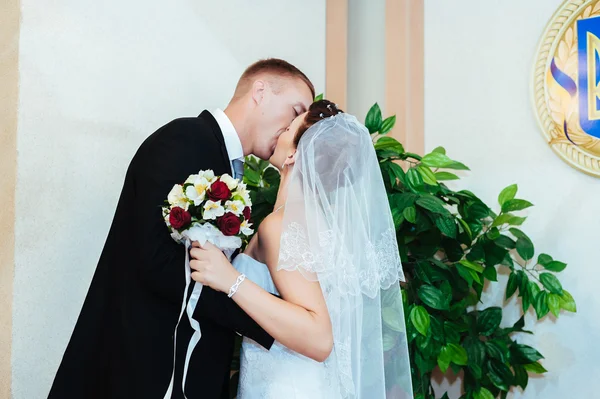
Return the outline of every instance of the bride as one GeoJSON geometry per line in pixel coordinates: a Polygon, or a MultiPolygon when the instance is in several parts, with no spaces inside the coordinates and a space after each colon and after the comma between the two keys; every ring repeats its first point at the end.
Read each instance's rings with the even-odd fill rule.
{"type": "Polygon", "coordinates": [[[196,242],[191,252],[194,280],[230,295],[237,304],[277,340],[269,351],[247,338],[243,340],[238,398],[365,398],[413,398],[403,311],[399,282],[403,279],[394,226],[377,158],[367,129],[352,116],[344,113],[326,99],[312,104],[307,112],[297,117],[280,137],[270,162],[280,170],[282,177],[274,212],[265,218],[244,253],[235,258],[232,265],[217,248],[208,243],[201,248],[196,242]]]}

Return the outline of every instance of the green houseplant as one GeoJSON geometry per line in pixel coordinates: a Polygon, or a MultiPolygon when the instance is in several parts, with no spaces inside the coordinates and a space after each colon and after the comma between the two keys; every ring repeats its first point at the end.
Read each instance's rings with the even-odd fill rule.
{"type": "MultiPolygon", "coordinates": [[[[397,231],[398,244],[407,280],[403,285],[403,295],[415,398],[435,398],[431,381],[432,373],[437,367],[443,372],[464,373],[462,398],[477,399],[505,398],[513,387],[527,388],[529,373],[540,374],[546,371],[539,361],[544,358],[536,349],[518,342],[518,333],[533,334],[525,329],[525,315],[532,307],[539,320],[551,313],[557,318],[562,311],[576,312],[575,300],[562,286],[557,276],[567,265],[543,253],[535,257],[534,245],[528,236],[519,228],[527,219],[517,213],[532,206],[531,202],[516,198],[517,186],[512,184],[501,191],[495,211],[469,190],[453,191],[443,182],[460,178],[448,170],[469,170],[465,165],[448,157],[444,149],[440,147],[423,156],[405,151],[401,143],[388,135],[395,123],[395,116],[383,119],[379,106],[375,104],[368,113],[365,124],[371,134],[380,165],[397,231]],[[505,290],[506,300],[516,294],[520,300],[522,316],[512,327],[500,328],[504,309],[496,306],[486,307],[481,301],[484,283],[499,284],[497,277],[500,268],[510,275],[505,290]],[[397,162],[404,162],[404,170],[397,162]]],[[[279,184],[279,173],[264,161],[249,157],[246,163],[245,180],[251,190],[255,228],[272,211],[279,184]]],[[[390,326],[398,326],[393,320],[388,320],[390,326]]]]}

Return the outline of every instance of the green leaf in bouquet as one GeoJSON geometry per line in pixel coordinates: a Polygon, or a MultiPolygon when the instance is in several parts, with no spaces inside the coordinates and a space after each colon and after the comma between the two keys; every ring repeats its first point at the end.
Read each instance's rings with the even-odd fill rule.
{"type": "Polygon", "coordinates": [[[324,97],[323,93],[321,93],[315,97],[314,102],[320,101],[323,100],[323,95],[324,97]]]}

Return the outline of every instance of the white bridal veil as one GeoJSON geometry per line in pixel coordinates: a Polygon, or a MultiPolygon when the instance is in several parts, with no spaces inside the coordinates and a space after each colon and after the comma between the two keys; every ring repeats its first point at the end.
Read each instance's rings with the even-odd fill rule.
{"type": "Polygon", "coordinates": [[[298,270],[308,279],[319,281],[327,304],[333,328],[334,340],[333,352],[326,362],[328,381],[341,398],[389,398],[408,399],[413,397],[402,301],[399,284],[404,279],[391,212],[376,155],[367,129],[351,115],[341,113],[317,123],[307,130],[298,145],[296,161],[290,178],[284,216],[278,269],[298,270]]]}

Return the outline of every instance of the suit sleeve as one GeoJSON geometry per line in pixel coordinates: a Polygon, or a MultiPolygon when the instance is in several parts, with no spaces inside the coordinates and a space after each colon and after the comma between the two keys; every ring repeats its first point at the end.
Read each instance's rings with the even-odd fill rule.
{"type": "MultiPolygon", "coordinates": [[[[202,145],[189,138],[200,134],[198,125],[182,120],[176,120],[163,127],[164,130],[149,145],[137,168],[135,187],[139,204],[135,210],[136,229],[135,233],[140,259],[138,272],[147,288],[171,302],[180,304],[183,298],[185,283],[183,266],[185,261],[185,248],[171,238],[162,216],[161,206],[174,185],[180,184],[191,174],[204,169],[214,169],[214,165],[219,163],[220,145],[212,135],[208,134],[203,135],[202,145]]],[[[196,319],[203,317],[209,318],[219,325],[238,332],[251,338],[266,348],[270,348],[273,342],[272,338],[232,300],[222,293],[217,292],[208,287],[204,287],[194,315],[196,319]]]]}

